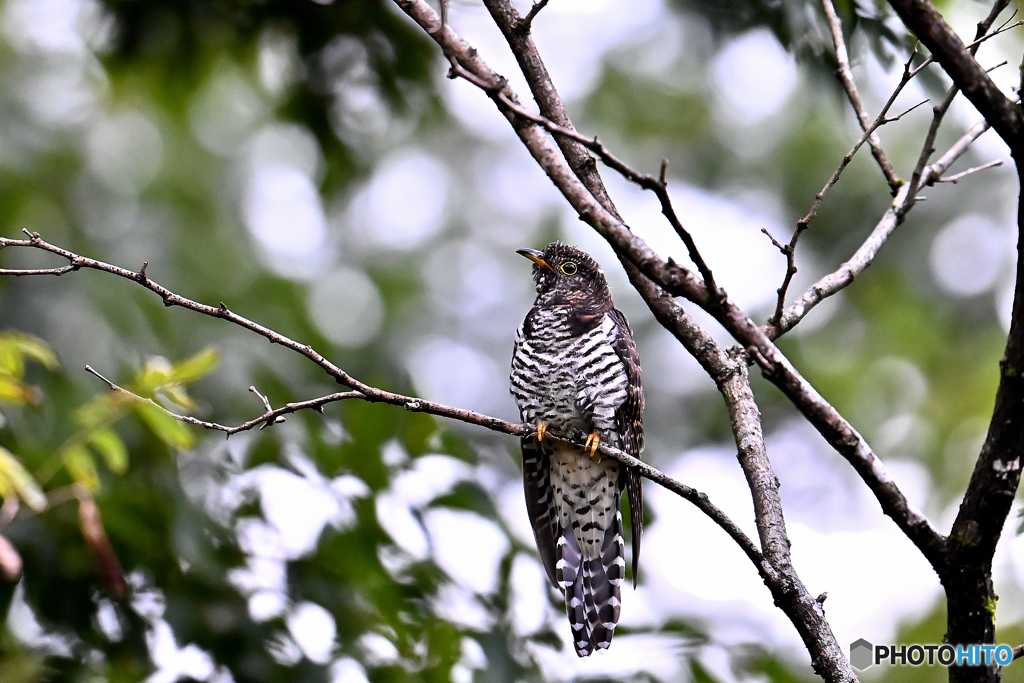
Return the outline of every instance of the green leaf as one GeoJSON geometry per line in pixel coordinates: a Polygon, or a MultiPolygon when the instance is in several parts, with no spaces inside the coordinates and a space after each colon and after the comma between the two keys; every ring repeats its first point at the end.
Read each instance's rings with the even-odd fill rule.
{"type": "Polygon", "coordinates": [[[76,482],[83,484],[90,490],[95,491],[100,488],[100,482],[94,458],[84,445],[76,443],[65,448],[63,460],[67,469],[76,482]]]}
{"type": "Polygon", "coordinates": [[[172,384],[163,387],[159,390],[160,394],[175,404],[189,412],[195,411],[198,407],[193,399],[187,393],[181,385],[177,384],[172,384]]]}
{"type": "Polygon", "coordinates": [[[74,421],[80,426],[87,429],[107,426],[123,417],[129,406],[139,400],[121,392],[111,392],[96,396],[78,408],[74,414],[74,421]]]}
{"type": "Polygon", "coordinates": [[[19,379],[24,376],[24,359],[27,358],[36,362],[50,370],[56,369],[59,365],[56,355],[45,342],[35,337],[17,332],[5,332],[0,334],[0,369],[19,379]]]}
{"type": "Polygon", "coordinates": [[[170,377],[172,381],[185,384],[191,383],[203,377],[213,370],[219,361],[219,354],[215,349],[207,348],[187,359],[173,365],[170,377]]]}
{"type": "Polygon", "coordinates": [[[59,361],[54,351],[42,340],[33,336],[18,332],[0,333],[0,345],[10,344],[17,348],[24,357],[34,361],[50,371],[59,368],[59,361]]]}
{"type": "Polygon", "coordinates": [[[25,369],[22,355],[16,345],[0,341],[0,372],[13,378],[19,379],[23,377],[25,369]]]}
{"type": "Polygon", "coordinates": [[[11,488],[28,507],[38,512],[46,509],[47,501],[44,493],[33,477],[13,454],[0,446],[0,475],[9,483],[11,488]]]}
{"type": "Polygon", "coordinates": [[[148,397],[153,396],[158,389],[171,381],[172,366],[165,357],[155,356],[148,359],[143,368],[136,374],[135,383],[140,390],[140,393],[148,397]]]}
{"type": "Polygon", "coordinates": [[[33,405],[38,404],[42,398],[41,392],[38,388],[25,384],[13,376],[0,371],[0,402],[22,405],[30,404],[33,405]]]}
{"type": "Polygon", "coordinates": [[[101,428],[89,435],[89,443],[104,459],[108,468],[115,474],[122,474],[128,470],[128,451],[119,435],[114,430],[107,428],[101,428]]]}
{"type": "Polygon", "coordinates": [[[137,402],[134,409],[140,417],[160,440],[172,447],[183,450],[189,450],[195,447],[195,438],[191,430],[184,424],[160,408],[150,403],[144,402],[137,402]]]}

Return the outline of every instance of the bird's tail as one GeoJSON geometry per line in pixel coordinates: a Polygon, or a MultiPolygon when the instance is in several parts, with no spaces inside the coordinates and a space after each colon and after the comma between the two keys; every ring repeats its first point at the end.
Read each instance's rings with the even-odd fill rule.
{"type": "Polygon", "coordinates": [[[579,657],[587,657],[596,649],[608,649],[619,618],[621,605],[620,588],[625,572],[624,546],[621,517],[618,512],[612,525],[607,529],[600,554],[590,558],[584,558],[572,529],[566,529],[558,540],[558,561],[556,565],[556,579],[564,591],[567,615],[571,626],[575,650],[579,657]]]}

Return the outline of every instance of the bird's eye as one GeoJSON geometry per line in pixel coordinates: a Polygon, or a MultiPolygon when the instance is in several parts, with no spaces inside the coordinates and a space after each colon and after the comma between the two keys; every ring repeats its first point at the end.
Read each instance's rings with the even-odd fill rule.
{"type": "Polygon", "coordinates": [[[578,270],[576,263],[570,261],[561,265],[560,270],[566,275],[571,276],[576,274],[578,270]]]}

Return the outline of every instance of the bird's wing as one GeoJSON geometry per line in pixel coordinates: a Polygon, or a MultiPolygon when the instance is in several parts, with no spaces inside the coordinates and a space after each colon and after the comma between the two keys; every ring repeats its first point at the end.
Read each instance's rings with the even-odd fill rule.
{"type": "MultiPolygon", "coordinates": [[[[613,309],[609,314],[615,324],[614,348],[627,373],[627,396],[616,412],[616,419],[624,450],[627,454],[638,458],[644,447],[644,436],[642,418],[644,403],[640,360],[628,321],[619,310],[613,309]]],[[[643,527],[643,502],[642,479],[638,472],[631,468],[625,468],[625,481],[630,507],[632,538],[632,568],[634,588],[637,581],[641,538],[643,527]]]]}
{"type": "MultiPolygon", "coordinates": [[[[532,437],[521,438],[521,445],[525,499],[529,518],[533,529],[541,562],[549,579],[553,585],[558,586],[556,579],[556,540],[561,534],[558,521],[558,513],[551,487],[551,468],[549,454],[545,446],[532,437]]],[[[526,326],[531,323],[531,317],[537,309],[533,309],[517,332],[513,354],[513,369],[520,357],[521,347],[524,342],[526,326]]],[[[533,416],[527,414],[516,387],[515,371],[513,371],[511,392],[520,404],[521,417],[524,422],[533,422],[533,416]]]]}
{"type": "Polygon", "coordinates": [[[557,558],[556,547],[557,539],[561,534],[558,518],[558,512],[552,493],[549,455],[543,444],[539,443],[532,437],[521,438],[525,498],[528,514],[532,526],[541,562],[551,583],[559,588],[556,576],[556,566],[557,558]]]}

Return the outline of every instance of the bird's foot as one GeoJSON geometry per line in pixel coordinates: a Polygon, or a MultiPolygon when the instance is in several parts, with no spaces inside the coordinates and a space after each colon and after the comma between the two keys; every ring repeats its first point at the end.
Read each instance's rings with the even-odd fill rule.
{"type": "Polygon", "coordinates": [[[546,422],[542,421],[537,423],[536,437],[538,442],[543,442],[547,431],[548,426],[546,422]]]}
{"type": "Polygon", "coordinates": [[[584,450],[586,454],[597,462],[601,462],[601,456],[596,455],[601,440],[599,435],[595,432],[588,434],[584,447],[584,450]]]}

